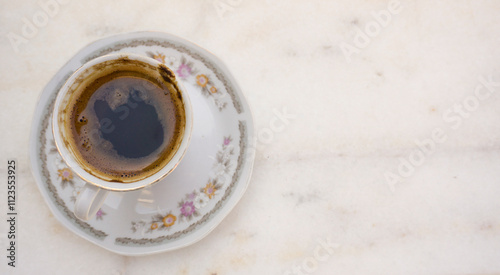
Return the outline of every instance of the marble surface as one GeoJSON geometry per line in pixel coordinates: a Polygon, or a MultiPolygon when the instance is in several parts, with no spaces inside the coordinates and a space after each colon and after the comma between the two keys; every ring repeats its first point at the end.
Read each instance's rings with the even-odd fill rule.
{"type": "Polygon", "coordinates": [[[271,1],[224,0],[202,1],[107,1],[62,1],[44,17],[41,2],[1,0],[0,5],[0,118],[2,133],[0,137],[1,173],[0,203],[1,219],[6,220],[6,159],[18,159],[19,189],[18,260],[16,269],[6,266],[7,223],[0,222],[0,274],[401,274],[500,274],[500,141],[500,46],[500,3],[496,1],[271,1]],[[74,54],[88,43],[114,34],[142,30],[164,31],[186,38],[210,50],[227,64],[240,84],[253,110],[256,129],[260,134],[253,175],[247,193],[233,211],[208,237],[193,245],[173,252],[141,257],[124,257],[109,252],[78,237],[57,222],[45,204],[31,174],[28,158],[29,130],[38,95],[55,72],[74,54]],[[35,22],[41,27],[23,36],[24,25],[35,22]],[[287,112],[290,118],[279,120],[279,112],[287,112]],[[287,123],[276,127],[276,120],[287,123]]]}

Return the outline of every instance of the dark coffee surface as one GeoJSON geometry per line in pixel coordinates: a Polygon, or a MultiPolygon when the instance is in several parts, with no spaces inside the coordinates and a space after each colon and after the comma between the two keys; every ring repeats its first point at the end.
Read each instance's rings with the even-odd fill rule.
{"type": "MultiPolygon", "coordinates": [[[[105,130],[100,127],[100,132],[104,140],[109,141],[118,155],[127,158],[136,158],[145,157],[149,155],[159,148],[163,143],[165,130],[153,105],[147,104],[142,101],[136,102],[129,96],[126,103],[119,106],[113,111],[106,100],[95,100],[93,108],[99,122],[107,119],[112,129],[105,130]],[[123,109],[125,113],[121,114],[115,110],[123,109]],[[135,108],[128,108],[131,106],[135,108]]],[[[117,79],[112,81],[109,86],[114,87],[112,82],[121,81],[127,81],[134,85],[133,81],[117,79]]],[[[167,122],[165,126],[171,130],[174,122],[167,122]]]]}
{"type": "Polygon", "coordinates": [[[136,72],[118,72],[98,79],[88,87],[81,94],[74,102],[70,114],[72,139],[71,143],[91,171],[116,181],[130,182],[146,173],[151,173],[164,166],[169,151],[176,150],[180,143],[184,125],[184,110],[179,110],[179,98],[172,96],[168,89],[141,75],[136,72]]]}

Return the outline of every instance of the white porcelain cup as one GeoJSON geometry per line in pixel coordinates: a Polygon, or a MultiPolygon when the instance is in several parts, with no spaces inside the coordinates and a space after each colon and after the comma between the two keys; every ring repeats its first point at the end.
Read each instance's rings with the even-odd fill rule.
{"type": "MultiPolygon", "coordinates": [[[[174,170],[183,157],[188,147],[191,136],[193,120],[192,109],[189,97],[184,87],[177,81],[174,73],[168,68],[168,73],[176,85],[181,96],[185,112],[185,128],[175,152],[170,153],[170,158],[161,169],[152,174],[128,183],[118,182],[99,176],[86,166],[76,155],[75,150],[68,141],[70,137],[65,123],[69,118],[67,108],[75,91],[84,87],[97,75],[102,74],[102,69],[111,66],[117,66],[118,71],[121,60],[131,60],[133,64],[150,68],[163,68],[164,74],[166,66],[152,58],[128,53],[120,53],[101,56],[86,63],[69,77],[58,93],[55,103],[52,119],[52,128],[56,146],[67,165],[81,178],[87,182],[77,198],[74,211],[75,216],[83,220],[88,220],[93,217],[103,204],[109,192],[119,192],[137,190],[148,186],[161,180],[174,170]]],[[[162,78],[160,70],[151,69],[147,75],[157,78],[162,78]]]]}

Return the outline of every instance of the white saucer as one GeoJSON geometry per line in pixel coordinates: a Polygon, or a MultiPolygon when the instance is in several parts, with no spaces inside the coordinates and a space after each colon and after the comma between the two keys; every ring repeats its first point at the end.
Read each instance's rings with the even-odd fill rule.
{"type": "Polygon", "coordinates": [[[165,33],[147,32],[137,32],[110,37],[92,43],[80,51],[63,66],[44,89],[34,115],[30,141],[30,155],[33,174],[39,188],[54,216],[67,228],[83,238],[115,253],[126,255],[143,255],[173,250],[193,244],[208,235],[234,207],[244,193],[248,185],[253,165],[255,141],[252,116],[241,90],[225,65],[209,52],[185,40],[165,33]],[[50,118],[56,94],[67,78],[84,63],[96,57],[113,52],[126,52],[146,55],[161,61],[174,70],[182,83],[188,91],[193,106],[194,120],[192,139],[185,157],[176,169],[167,178],[144,190],[109,194],[97,217],[85,223],[73,215],[74,200],[84,183],[64,163],[55,147],[51,130],[50,118]]]}

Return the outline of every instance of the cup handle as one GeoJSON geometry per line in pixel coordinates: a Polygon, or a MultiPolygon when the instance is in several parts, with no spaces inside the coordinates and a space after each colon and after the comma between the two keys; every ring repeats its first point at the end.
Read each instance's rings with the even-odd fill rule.
{"type": "Polygon", "coordinates": [[[109,192],[106,190],[93,185],[88,183],[86,183],[76,200],[74,211],[75,216],[80,219],[86,221],[94,217],[97,212],[101,207],[105,200],[109,192]]]}

